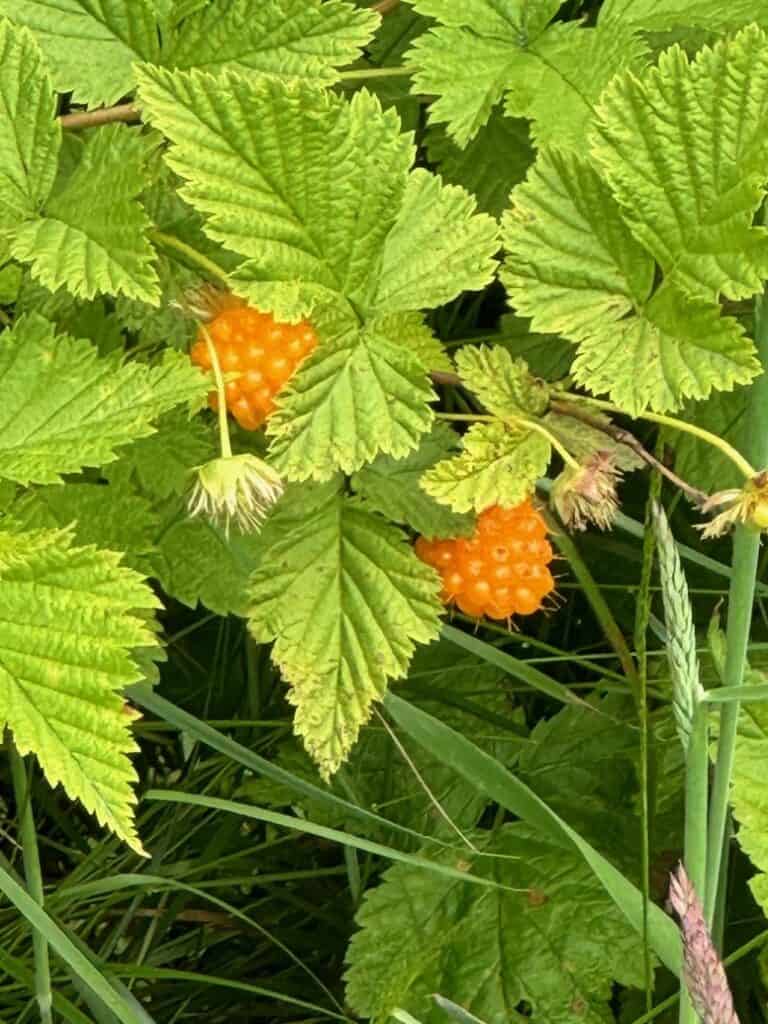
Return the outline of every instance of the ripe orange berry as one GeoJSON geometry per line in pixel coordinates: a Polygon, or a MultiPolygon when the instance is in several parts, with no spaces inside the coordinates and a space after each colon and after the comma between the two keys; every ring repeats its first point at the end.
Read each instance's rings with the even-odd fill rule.
{"type": "Polygon", "coordinates": [[[554,581],[548,566],[554,555],[546,538],[547,528],[541,514],[527,500],[514,508],[506,509],[496,506],[488,509],[479,516],[474,534],[468,538],[430,541],[423,537],[418,538],[415,545],[416,554],[440,573],[443,585],[442,596],[445,603],[455,603],[462,612],[473,617],[485,616],[502,621],[514,615],[531,615],[542,607],[543,599],[554,590],[554,581]]]}
{"type": "MultiPolygon", "coordinates": [[[[274,397],[295,372],[300,364],[316,347],[317,337],[307,321],[293,325],[276,321],[271,315],[244,305],[234,305],[220,310],[207,325],[222,371],[226,373],[239,372],[239,377],[228,382],[225,387],[227,409],[244,429],[257,430],[274,410],[274,397]]],[[[201,330],[190,352],[192,361],[207,371],[212,366],[204,335],[201,330]]],[[[208,400],[212,408],[218,408],[218,396],[213,392],[208,400]]]]}

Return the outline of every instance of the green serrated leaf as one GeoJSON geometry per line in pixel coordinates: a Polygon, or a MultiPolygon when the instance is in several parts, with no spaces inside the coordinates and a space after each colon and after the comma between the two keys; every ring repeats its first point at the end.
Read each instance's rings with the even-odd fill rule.
{"type": "Polygon", "coordinates": [[[22,268],[16,264],[10,263],[0,269],[0,305],[9,305],[15,302],[18,296],[22,281],[23,275],[22,268]]]}
{"type": "Polygon", "coordinates": [[[305,78],[319,85],[330,85],[338,79],[337,68],[354,62],[379,25],[379,18],[373,11],[356,8],[345,0],[258,0],[215,0],[185,19],[166,59],[173,67],[210,69],[236,68],[287,78],[305,78]]]}
{"type": "Polygon", "coordinates": [[[249,299],[271,310],[281,319],[295,319],[309,312],[319,296],[337,303],[339,294],[362,306],[368,291],[371,272],[398,209],[414,154],[411,139],[399,134],[396,114],[382,111],[377,100],[362,90],[349,102],[300,82],[286,84],[264,76],[245,78],[229,74],[214,78],[196,71],[171,73],[147,66],[140,71],[142,105],[154,124],[175,143],[168,156],[169,165],[188,182],[179,192],[207,218],[206,232],[218,242],[254,261],[251,287],[244,276],[238,287],[249,299]]]}
{"type": "Polygon", "coordinates": [[[543,150],[525,182],[513,191],[513,206],[504,219],[503,240],[509,254],[502,276],[514,305],[522,314],[531,316],[533,330],[562,335],[580,344],[572,372],[576,380],[595,392],[607,391],[615,402],[635,414],[649,407],[659,411],[677,408],[686,398],[704,398],[714,389],[726,390],[752,379],[759,370],[753,346],[736,320],[721,316],[717,303],[691,298],[666,282],[652,294],[654,262],[650,254],[637,242],[622,218],[621,210],[592,164],[574,153],[543,150]]]}
{"type": "Polygon", "coordinates": [[[494,344],[503,345],[513,357],[523,357],[533,373],[547,380],[557,380],[567,375],[571,365],[574,351],[572,344],[556,335],[542,334],[531,331],[529,319],[506,313],[500,320],[500,334],[493,339],[494,344]]]}
{"type": "Polygon", "coordinates": [[[472,141],[463,150],[456,145],[441,126],[432,124],[426,135],[425,142],[430,159],[446,182],[462,186],[475,196],[479,208],[497,218],[506,207],[511,189],[522,180],[535,155],[531,143],[528,121],[504,115],[496,108],[472,141]]]}
{"type": "MultiPolygon", "coordinates": [[[[386,871],[382,884],[368,891],[356,920],[361,929],[353,938],[348,949],[347,999],[355,1012],[385,1022],[396,1006],[404,1007],[426,1024],[444,1024],[446,1018],[431,997],[435,991],[487,1021],[523,1021],[517,1010],[521,1001],[529,1005],[535,1018],[555,1024],[573,1024],[575,1017],[587,1024],[605,1024],[613,1017],[609,1005],[615,979],[627,985],[642,985],[641,941],[575,851],[548,841],[520,822],[472,836],[479,848],[477,855],[465,847],[458,856],[467,869],[510,887],[476,897],[465,882],[428,877],[404,865],[386,871]]],[[[442,856],[455,864],[456,850],[442,856]]]]}
{"type": "Polygon", "coordinates": [[[144,187],[143,172],[146,149],[143,138],[124,125],[114,124],[103,127],[88,137],[81,149],[76,167],[45,204],[43,215],[27,221],[16,229],[10,252],[16,259],[30,263],[35,277],[52,292],[64,285],[74,296],[90,299],[99,293],[118,294],[156,304],[160,295],[157,274],[153,265],[154,252],[146,236],[150,222],[136,198],[144,187]]]}
{"type": "Polygon", "coordinates": [[[501,418],[523,414],[539,416],[546,410],[549,402],[549,389],[545,382],[532,376],[524,359],[513,359],[504,346],[475,346],[464,346],[456,353],[456,365],[463,382],[474,392],[489,412],[501,418]]]}
{"type": "Polygon", "coordinates": [[[454,0],[409,0],[418,12],[435,17],[440,24],[418,37],[405,60],[413,70],[413,91],[437,96],[430,106],[430,122],[446,124],[448,133],[463,148],[489,120],[493,107],[503,99],[508,115],[533,119],[533,133],[541,143],[555,138],[560,145],[582,146],[586,126],[594,116],[593,104],[611,77],[623,68],[637,65],[645,58],[646,47],[630,26],[612,25],[610,30],[580,27],[576,22],[548,24],[559,8],[561,0],[534,0],[528,4],[513,0],[476,0],[458,5],[454,0]]]}
{"type": "Polygon", "coordinates": [[[175,410],[160,419],[156,425],[157,431],[149,436],[139,439],[123,450],[119,459],[105,468],[105,477],[116,483],[128,482],[135,479],[144,493],[153,499],[165,500],[174,494],[182,494],[190,488],[194,469],[210,460],[215,454],[214,435],[210,425],[200,417],[190,418],[185,411],[175,410]]]}
{"type": "Polygon", "coordinates": [[[151,575],[159,580],[165,593],[191,608],[200,604],[221,616],[232,614],[245,616],[249,607],[248,584],[250,576],[256,565],[262,539],[257,535],[240,536],[232,532],[228,538],[214,525],[200,518],[188,519],[185,507],[178,507],[158,539],[158,551],[151,559],[151,575]]]}
{"type": "Polygon", "coordinates": [[[440,370],[453,373],[454,367],[451,359],[440,340],[433,334],[420,313],[400,313],[376,317],[376,331],[396,344],[401,346],[417,358],[425,371],[440,370]]]}
{"type": "Polygon", "coordinates": [[[420,477],[441,459],[456,452],[460,440],[448,426],[438,422],[433,427],[431,432],[423,436],[418,448],[401,459],[394,459],[390,456],[380,456],[353,476],[352,487],[373,508],[392,521],[408,525],[427,538],[464,536],[471,533],[475,521],[470,516],[457,514],[438,502],[424,491],[420,485],[420,477]]]}
{"type": "Polygon", "coordinates": [[[159,59],[159,43],[154,5],[148,0],[18,0],[0,0],[0,15],[33,31],[53,71],[54,84],[58,92],[73,93],[73,102],[96,106],[113,104],[132,90],[134,82],[131,64],[139,59],[157,63],[159,59]]]}
{"type": "MultiPolygon", "coordinates": [[[[698,439],[693,435],[678,431],[664,430],[665,446],[674,453],[674,469],[689,484],[708,492],[740,487],[743,482],[743,476],[730,459],[711,445],[698,439]]],[[[687,422],[706,429],[730,443],[739,451],[745,450],[748,429],[746,415],[749,393],[749,388],[737,388],[731,393],[713,393],[706,401],[687,405],[682,412],[682,418],[687,422]]]]}
{"type": "Polygon", "coordinates": [[[11,729],[20,754],[35,753],[51,786],[60,783],[72,799],[79,799],[90,813],[138,852],[143,852],[133,821],[135,773],[127,755],[137,749],[129,728],[134,716],[127,712],[121,690],[143,677],[130,655],[131,649],[155,646],[155,637],[141,616],[159,606],[156,597],[135,572],[118,564],[120,556],[92,548],[73,547],[69,532],[44,530],[24,533],[0,531],[0,603],[3,609],[3,638],[0,642],[0,703],[3,725],[11,729]]]}
{"type": "Polygon", "coordinates": [[[678,45],[661,54],[658,65],[639,78],[627,73],[617,77],[601,98],[593,149],[634,235],[659,262],[668,280],[690,295],[715,301],[721,293],[738,300],[759,291],[768,272],[768,228],[751,226],[763,197],[768,141],[763,130],[768,92],[768,37],[754,24],[734,36],[702,49],[692,62],[678,45]]]}
{"type": "Polygon", "coordinates": [[[62,474],[79,471],[83,466],[98,466],[116,459],[116,447],[153,433],[153,420],[180,403],[203,397],[209,385],[205,377],[185,358],[169,352],[162,363],[154,367],[136,362],[121,363],[117,355],[102,359],[90,343],[55,334],[53,325],[36,314],[27,314],[0,335],[0,383],[5,398],[0,413],[0,476],[21,483],[59,483],[62,474]]]}
{"type": "Polygon", "coordinates": [[[683,26],[699,26],[710,31],[717,32],[755,22],[767,23],[768,12],[752,0],[732,0],[726,5],[717,0],[605,0],[600,10],[599,24],[612,27],[618,22],[629,24],[638,29],[654,31],[662,31],[683,26]]]}
{"type": "MultiPolygon", "coordinates": [[[[56,117],[56,100],[42,55],[32,35],[7,21],[0,19],[0,231],[15,227],[28,216],[35,215],[51,193],[56,174],[56,159],[61,142],[61,129],[56,117]]],[[[5,5],[0,4],[0,16],[5,5]]]]}
{"type": "Polygon", "coordinates": [[[474,424],[462,438],[463,451],[459,456],[441,461],[422,476],[421,485],[427,493],[457,512],[481,512],[494,504],[513,508],[533,493],[537,479],[545,474],[551,455],[550,443],[541,434],[523,426],[509,425],[496,421],[474,424]]]}
{"type": "Polygon", "coordinates": [[[499,244],[495,222],[487,215],[476,213],[476,201],[461,187],[443,185],[439,179],[421,168],[410,174],[398,216],[384,242],[375,293],[372,304],[377,314],[437,306],[449,302],[462,290],[480,290],[491,278],[495,268],[494,256],[499,244]]]}
{"type": "Polygon", "coordinates": [[[272,656],[290,687],[288,698],[296,707],[294,727],[325,778],[333,774],[347,757],[376,701],[384,697],[388,681],[405,675],[416,643],[427,643],[437,635],[441,608],[437,574],[419,561],[399,531],[338,492],[337,481],[311,490],[304,487],[286,495],[262,533],[263,545],[252,583],[249,627],[258,642],[275,641],[272,656]]]}
{"type": "Polygon", "coordinates": [[[54,529],[72,526],[74,540],[80,545],[93,545],[99,548],[125,554],[126,564],[136,565],[137,556],[152,550],[159,526],[158,517],[147,500],[124,486],[105,485],[77,482],[37,488],[27,491],[7,510],[9,515],[26,530],[54,529]]]}
{"type": "Polygon", "coordinates": [[[417,446],[420,436],[432,426],[433,414],[427,403],[434,397],[420,358],[403,347],[397,328],[401,320],[406,331],[412,330],[412,318],[400,316],[373,320],[362,331],[344,322],[338,326],[331,321],[328,336],[320,330],[320,344],[279,396],[277,408],[268,421],[268,434],[276,468],[290,480],[327,480],[339,469],[346,473],[355,472],[381,452],[400,459],[417,446]]]}

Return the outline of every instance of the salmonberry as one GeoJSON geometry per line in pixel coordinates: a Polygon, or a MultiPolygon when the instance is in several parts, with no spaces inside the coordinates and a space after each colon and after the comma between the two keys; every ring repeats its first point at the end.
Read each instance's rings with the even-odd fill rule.
{"type": "MultiPolygon", "coordinates": [[[[227,375],[238,371],[240,376],[228,382],[225,387],[227,409],[244,429],[255,430],[262,426],[274,408],[274,397],[295,372],[299,365],[316,347],[317,338],[310,324],[304,321],[296,325],[278,322],[269,314],[238,304],[218,311],[206,326],[214,345],[222,371],[227,375]]],[[[190,352],[192,361],[206,370],[211,369],[211,360],[202,328],[190,352]]],[[[212,408],[218,408],[217,394],[213,392],[208,400],[212,408]]]]}
{"type": "Polygon", "coordinates": [[[474,534],[468,538],[430,541],[421,536],[416,542],[415,549],[418,556],[440,573],[443,585],[442,596],[445,603],[455,603],[462,612],[473,617],[487,616],[493,619],[507,619],[514,615],[529,615],[541,609],[545,597],[554,590],[554,581],[548,566],[554,556],[547,538],[547,527],[540,513],[527,500],[514,508],[506,509],[496,506],[488,509],[479,516],[474,534]]]}

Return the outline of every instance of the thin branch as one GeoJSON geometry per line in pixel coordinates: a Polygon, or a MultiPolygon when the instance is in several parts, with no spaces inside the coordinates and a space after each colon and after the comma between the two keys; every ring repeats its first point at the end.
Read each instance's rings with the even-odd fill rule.
{"type": "Polygon", "coordinates": [[[60,116],[59,120],[63,128],[73,130],[97,126],[115,122],[136,123],[141,120],[141,113],[131,102],[111,107],[105,107],[87,111],[80,111],[60,116]]]}
{"type": "Polygon", "coordinates": [[[710,497],[704,492],[687,483],[649,452],[635,436],[623,428],[607,423],[577,407],[564,402],[554,401],[550,406],[552,411],[575,419],[603,433],[634,451],[642,460],[665,476],[677,487],[686,494],[696,506],[701,507],[710,497]]]}
{"type": "Polygon", "coordinates": [[[446,371],[434,370],[430,372],[431,379],[436,383],[441,384],[458,386],[461,382],[460,378],[457,374],[446,371]]]}
{"type": "Polygon", "coordinates": [[[378,2],[373,4],[371,9],[381,14],[382,16],[392,12],[400,5],[400,0],[378,0],[378,2]]]}

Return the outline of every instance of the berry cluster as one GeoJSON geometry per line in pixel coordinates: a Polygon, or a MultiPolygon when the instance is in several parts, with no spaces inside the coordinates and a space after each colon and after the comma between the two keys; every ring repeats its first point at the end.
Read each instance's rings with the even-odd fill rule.
{"type": "MultiPolygon", "coordinates": [[[[227,409],[244,429],[255,430],[261,427],[274,408],[274,397],[295,372],[301,362],[316,347],[317,338],[310,325],[305,321],[295,325],[278,322],[271,316],[244,305],[237,305],[220,311],[207,326],[222,370],[225,374],[239,371],[240,376],[225,385],[227,409]]],[[[202,329],[190,353],[193,362],[206,370],[211,369],[211,361],[202,329]]],[[[219,406],[215,391],[209,399],[212,409],[219,406]]]]}
{"type": "Polygon", "coordinates": [[[528,500],[509,510],[495,505],[479,515],[475,532],[471,537],[430,541],[422,537],[417,540],[415,550],[419,557],[441,573],[443,587],[442,596],[445,603],[455,603],[462,612],[473,617],[487,616],[501,621],[515,615],[529,615],[541,609],[545,597],[554,590],[554,581],[548,566],[553,556],[552,548],[546,538],[547,528],[541,515],[528,500]]]}

